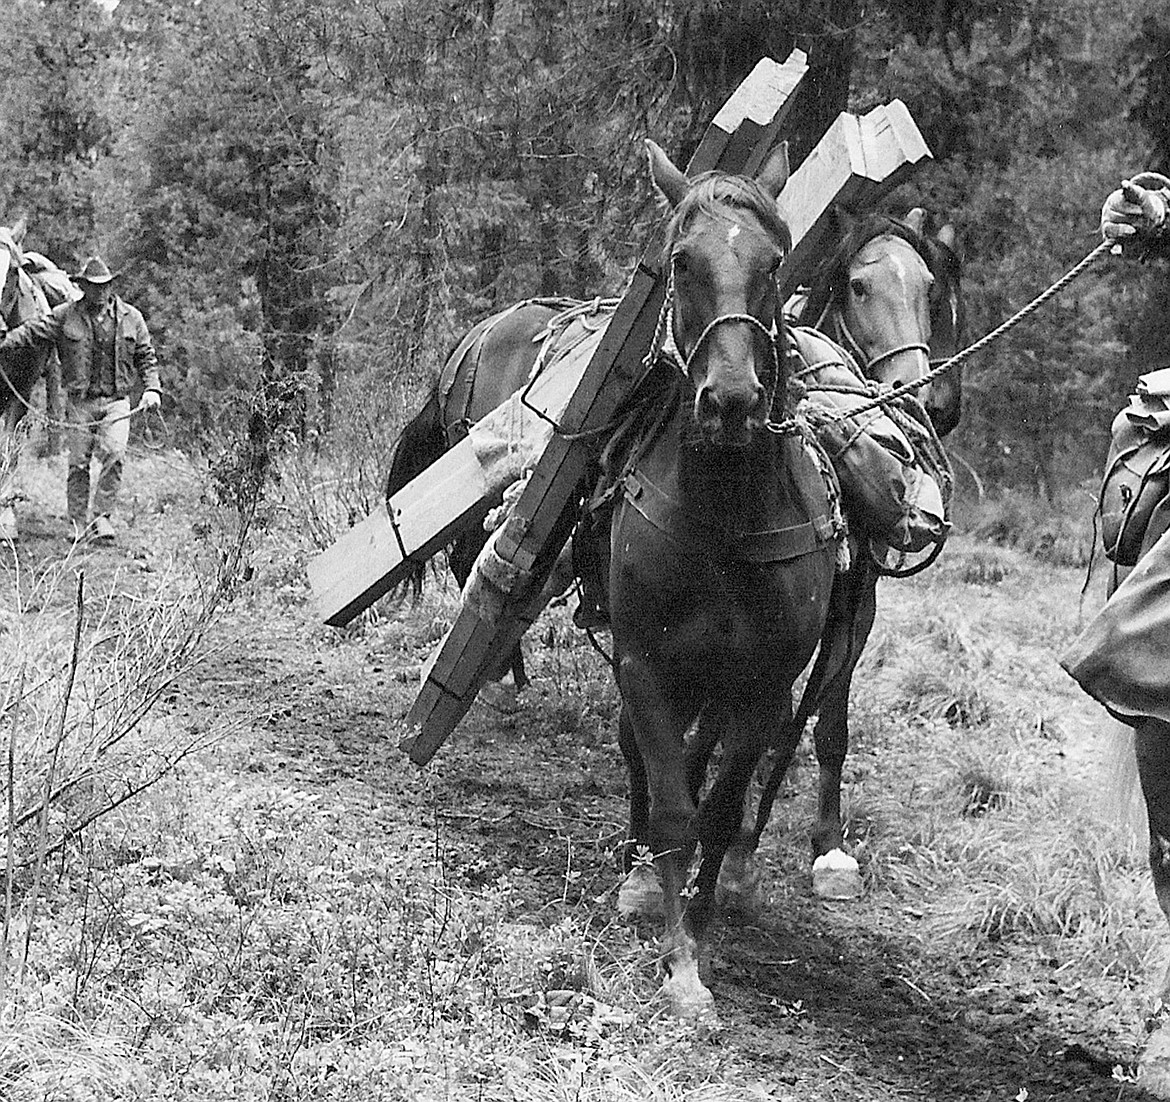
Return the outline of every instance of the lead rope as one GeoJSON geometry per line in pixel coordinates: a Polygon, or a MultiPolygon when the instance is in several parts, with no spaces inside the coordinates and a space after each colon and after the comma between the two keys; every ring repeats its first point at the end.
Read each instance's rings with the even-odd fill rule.
{"type": "Polygon", "coordinates": [[[959,365],[1005,334],[1033,313],[1080,275],[1099,257],[1110,252],[1115,243],[1111,241],[1103,241],[1057,281],[1005,321],[967,348],[932,368],[920,378],[883,391],[869,402],[849,410],[847,414],[834,413],[833,416],[841,418],[882,406],[889,401],[920,389],[947,371],[959,365]]]}
{"type": "MultiPolygon", "coordinates": [[[[840,420],[880,407],[904,432],[916,420],[899,411],[891,404],[898,398],[911,395],[944,373],[958,366],[1005,334],[1032,314],[1086,270],[1101,256],[1112,251],[1116,242],[1102,241],[1063,276],[997,327],[965,349],[934,366],[922,377],[889,389],[883,388],[869,401],[842,411],[825,411],[829,417],[840,420]]],[[[879,559],[874,547],[870,546],[870,557],[875,569],[882,575],[900,578],[910,577],[926,569],[937,559],[945,542],[945,536],[934,544],[929,554],[922,560],[908,567],[904,565],[905,555],[900,556],[900,565],[888,566],[883,557],[879,559]]],[[[941,461],[941,469],[947,478],[953,480],[949,460],[935,434],[915,424],[913,436],[918,438],[920,446],[926,445],[936,466],[941,461]]]]}

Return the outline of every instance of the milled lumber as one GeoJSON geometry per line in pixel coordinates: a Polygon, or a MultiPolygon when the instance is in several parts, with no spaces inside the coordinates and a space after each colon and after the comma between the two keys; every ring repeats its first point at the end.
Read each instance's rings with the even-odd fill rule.
{"type": "MultiPolygon", "coordinates": [[[[562,417],[563,434],[554,434],[494,545],[501,557],[530,576],[528,590],[514,595],[514,617],[488,626],[481,621],[476,610],[465,602],[451,630],[440,644],[406,724],[418,733],[401,744],[416,764],[425,764],[466,712],[483,682],[497,667],[503,643],[520,637],[525,625],[521,615],[532,607],[532,598],[543,585],[571,529],[576,507],[575,497],[589,458],[588,450],[572,436],[604,425],[641,374],[643,359],[653,338],[665,293],[663,262],[664,227],[659,227],[562,417]]],[[[686,170],[691,176],[713,168],[732,173],[742,171],[750,158],[761,158],[760,144],[772,145],[783,120],[781,115],[799,81],[779,78],[773,70],[777,63],[762,61],[732,97],[728,110],[715,118],[686,170]],[[771,71],[776,80],[763,79],[771,71]]],[[[803,71],[803,58],[794,60],[803,71]]]]}
{"type": "Polygon", "coordinates": [[[792,234],[795,246],[777,277],[781,298],[786,300],[807,277],[823,252],[825,237],[831,227],[833,206],[841,206],[858,213],[875,206],[886,194],[916,171],[932,155],[904,104],[898,101],[879,106],[860,118],[848,113],[840,114],[804,162],[795,171],[776,200],[792,234]]]}
{"type": "Polygon", "coordinates": [[[413,564],[425,562],[468,525],[482,521],[494,499],[539,455],[553,433],[552,421],[558,421],[602,336],[600,332],[588,336],[537,378],[526,394],[517,393],[474,425],[467,436],[390,498],[387,506],[381,506],[308,564],[309,580],[319,616],[329,626],[343,626],[405,578],[413,564]],[[514,448],[515,463],[501,462],[499,450],[514,448]]]}

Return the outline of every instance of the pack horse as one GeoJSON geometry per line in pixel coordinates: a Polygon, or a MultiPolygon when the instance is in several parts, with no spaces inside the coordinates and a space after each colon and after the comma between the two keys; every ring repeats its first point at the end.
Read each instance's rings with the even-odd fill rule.
{"type": "Polygon", "coordinates": [[[821,638],[834,576],[838,533],[825,482],[827,462],[790,412],[782,310],[774,277],[791,241],[774,203],[788,172],[783,146],[752,180],[712,173],[689,182],[657,146],[650,145],[654,180],[675,210],[668,236],[670,275],[657,354],[678,367],[663,407],[671,411],[624,476],[610,536],[609,603],[621,707],[618,736],[630,778],[632,845],[652,857],[661,881],[665,927],[663,991],[676,1015],[702,1018],[714,1013],[713,997],[699,976],[699,945],[710,924],[722,859],[737,835],[749,783],[774,731],[790,716],[792,688],[821,638]],[[716,776],[703,794],[706,768],[695,768],[687,735],[697,721],[708,745],[722,747],[716,776]],[[696,851],[700,855],[693,889],[687,884],[696,851]]]}
{"type": "MultiPolygon", "coordinates": [[[[310,563],[310,579],[324,622],[343,625],[455,539],[454,568],[470,572],[458,617],[430,657],[401,747],[423,765],[460,720],[486,679],[496,675],[558,578],[572,525],[596,556],[594,575],[608,617],[620,696],[619,743],[629,775],[630,823],[619,909],[664,917],[663,994],[676,1015],[713,1018],[714,1002],[699,973],[701,947],[713,919],[717,886],[735,882],[726,858],[746,837],[749,786],[766,752],[799,737],[792,689],[826,635],[844,565],[843,485],[804,408],[809,333],[789,328],[782,306],[824,252],[836,202],[859,210],[871,206],[931,155],[904,106],[896,101],[860,117],[843,113],[790,179],[781,135],[787,104],[806,67],[798,52],[782,66],[763,61],[716,117],[685,172],[649,142],[652,179],[671,207],[670,223],[656,234],[617,304],[530,300],[483,320],[457,345],[420,414],[406,426],[394,450],[386,503],[310,563]],[[495,456],[525,454],[523,472],[500,477],[495,456]],[[505,491],[506,511],[491,508],[505,491]]],[[[924,369],[929,336],[915,335],[874,368],[906,382],[924,369]]],[[[851,400],[864,404],[875,394],[838,344],[819,338],[835,352],[817,371],[844,370],[851,400]]],[[[889,282],[888,270],[911,271],[925,289],[933,278],[908,246],[886,266],[879,245],[867,272],[889,282]]],[[[946,527],[940,507],[931,517],[935,537],[946,527]]],[[[846,414],[823,413],[854,436],[846,414]]],[[[924,292],[906,306],[925,315],[924,292]]]]}

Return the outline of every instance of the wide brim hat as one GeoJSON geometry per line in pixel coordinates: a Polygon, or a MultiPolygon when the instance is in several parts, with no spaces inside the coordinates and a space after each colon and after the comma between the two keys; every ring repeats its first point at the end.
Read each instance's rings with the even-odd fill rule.
{"type": "Polygon", "coordinates": [[[116,276],[100,256],[91,256],[85,262],[81,270],[72,277],[76,281],[97,284],[104,284],[113,280],[116,276]]]}

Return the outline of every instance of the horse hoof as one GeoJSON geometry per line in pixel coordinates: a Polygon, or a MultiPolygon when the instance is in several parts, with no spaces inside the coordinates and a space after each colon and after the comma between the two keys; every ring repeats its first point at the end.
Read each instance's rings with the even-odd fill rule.
{"type": "Polygon", "coordinates": [[[1170,1026],[1164,1025],[1151,1035],[1144,1050],[1139,1064],[1137,1085],[1152,1096],[1170,1100],[1170,1026]]]}
{"type": "Polygon", "coordinates": [[[828,853],[818,856],[813,865],[813,893],[821,899],[842,901],[859,899],[863,893],[863,883],[857,861],[840,849],[834,849],[828,853]]]}
{"type": "Polygon", "coordinates": [[[625,918],[661,918],[664,912],[662,888],[655,871],[651,868],[639,865],[632,869],[622,883],[618,893],[617,908],[619,915],[625,918]]]}
{"type": "Polygon", "coordinates": [[[704,1036],[716,1031],[721,1027],[712,992],[698,979],[697,971],[685,970],[680,974],[672,974],[662,982],[662,994],[667,1002],[670,1014],[674,1017],[691,1023],[704,1036]]]}

